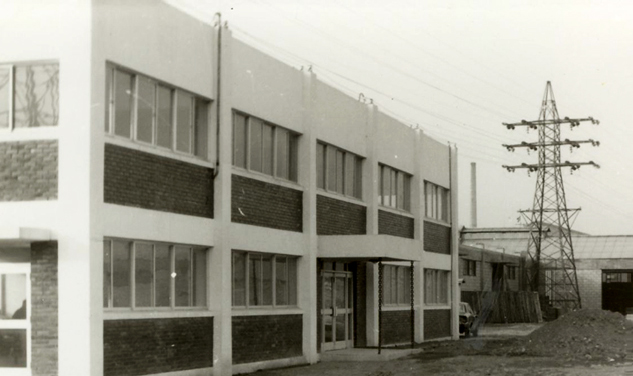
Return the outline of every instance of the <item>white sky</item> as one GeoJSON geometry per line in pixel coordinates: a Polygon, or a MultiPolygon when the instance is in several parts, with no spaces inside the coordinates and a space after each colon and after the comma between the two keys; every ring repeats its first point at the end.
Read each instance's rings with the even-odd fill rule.
{"type": "Polygon", "coordinates": [[[519,209],[530,209],[534,195],[535,173],[530,178],[524,170],[508,173],[501,164],[536,163],[536,155],[520,149],[511,154],[500,144],[537,140],[536,131],[526,133],[525,129],[507,130],[500,123],[537,119],[547,79],[552,82],[560,116],[579,117],[593,116],[601,121],[600,125],[583,124],[572,131],[567,127],[562,128],[562,138],[600,140],[601,147],[583,146],[570,155],[568,147],[563,149],[562,161],[596,161],[602,168],[584,167],[570,175],[569,168],[563,171],[569,208],[582,207],[573,229],[594,234],[633,234],[633,171],[627,163],[633,159],[633,151],[627,145],[633,133],[628,122],[633,88],[633,3],[626,1],[446,1],[365,1],[185,0],[169,1],[207,21],[219,10],[236,37],[295,67],[311,65],[319,78],[355,97],[361,92],[375,101],[380,110],[410,124],[418,124],[428,134],[440,140],[457,144],[459,151],[459,226],[470,225],[470,162],[476,162],[478,171],[478,227],[516,226],[519,209]]]}

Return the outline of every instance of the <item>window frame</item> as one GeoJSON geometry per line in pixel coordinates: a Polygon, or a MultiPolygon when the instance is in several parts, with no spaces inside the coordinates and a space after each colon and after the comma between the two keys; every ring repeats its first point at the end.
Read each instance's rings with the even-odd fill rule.
{"type": "Polygon", "coordinates": [[[424,304],[428,306],[445,306],[449,305],[451,301],[450,276],[450,272],[446,270],[430,269],[424,268],[424,304]]]}
{"type": "Polygon", "coordinates": [[[211,126],[210,121],[211,100],[188,90],[183,89],[142,73],[111,63],[106,63],[106,97],[107,101],[105,123],[105,133],[110,136],[169,152],[177,155],[195,158],[205,161],[209,161],[208,147],[203,147],[203,143],[208,143],[209,130],[211,126]],[[117,134],[116,113],[116,92],[117,88],[116,81],[117,71],[131,76],[132,86],[131,111],[129,124],[130,132],[130,137],[117,134]],[[143,99],[138,95],[142,80],[151,84],[153,88],[153,103],[151,103],[151,129],[152,139],[150,143],[138,137],[139,122],[139,101],[143,99]],[[190,101],[188,115],[188,122],[185,126],[188,131],[188,151],[184,151],[179,148],[179,131],[181,123],[178,122],[178,103],[180,97],[188,97],[190,101]],[[163,134],[159,119],[161,110],[160,105],[168,102],[162,102],[160,97],[161,89],[166,89],[169,94],[169,132],[170,138],[168,147],[159,142],[159,133],[163,134]],[[199,119],[204,119],[205,125],[198,124],[199,119]],[[205,117],[199,115],[206,112],[205,117]],[[200,138],[207,138],[201,141],[200,138]]]}
{"type": "Polygon", "coordinates": [[[317,164],[322,163],[322,172],[317,167],[317,189],[323,191],[333,194],[357,200],[363,201],[363,184],[362,175],[364,157],[333,145],[319,140],[317,140],[317,164]],[[348,159],[353,157],[351,164],[354,170],[352,174],[348,176],[348,159]],[[318,162],[319,156],[319,148],[323,148],[322,162],[318,162]],[[333,165],[335,171],[330,171],[333,165]],[[334,183],[330,180],[334,176],[334,183]],[[351,184],[351,194],[347,194],[350,190],[351,184]],[[352,182],[347,181],[351,177],[352,182]],[[333,189],[329,186],[333,184],[333,189]],[[323,173],[320,176],[319,172],[323,173]],[[331,157],[334,158],[332,162],[331,157]]]}
{"type": "Polygon", "coordinates": [[[232,127],[231,162],[233,167],[242,169],[254,174],[258,174],[292,183],[298,183],[298,141],[300,134],[287,128],[272,123],[259,118],[237,110],[233,110],[232,119],[232,127]],[[256,120],[261,126],[259,146],[259,150],[260,158],[259,162],[261,166],[259,170],[252,166],[252,147],[253,143],[251,130],[253,125],[253,120],[256,120]],[[264,135],[267,128],[271,128],[272,142],[270,152],[271,159],[269,166],[271,173],[265,172],[264,163],[264,156],[266,148],[264,144],[264,135]],[[239,116],[244,120],[244,132],[239,140],[243,142],[241,150],[240,160],[243,160],[244,165],[236,165],[236,159],[238,154],[238,150],[235,146],[237,141],[236,122],[239,116]],[[282,176],[280,172],[280,158],[279,137],[285,136],[285,154],[287,157],[287,162],[283,170],[286,176],[282,176]]]}
{"type": "Polygon", "coordinates": [[[298,308],[298,291],[297,287],[298,281],[298,274],[296,270],[298,266],[298,256],[236,250],[231,250],[231,305],[232,309],[242,309],[246,310],[259,309],[275,309],[298,308]],[[260,271],[259,275],[262,282],[258,286],[263,299],[264,280],[263,275],[263,261],[264,257],[269,257],[271,264],[271,304],[250,304],[250,264],[251,256],[260,258],[260,271]],[[240,254],[244,256],[243,260],[244,264],[244,290],[242,299],[245,305],[235,305],[236,296],[235,285],[235,254],[240,254]],[[277,291],[277,263],[278,258],[285,258],[286,300],[287,304],[278,304],[277,291]],[[291,274],[291,267],[295,267],[295,272],[291,274]],[[294,277],[294,282],[290,279],[294,277]]]}
{"type": "Polygon", "coordinates": [[[129,311],[168,311],[191,310],[203,310],[209,308],[209,280],[208,275],[209,247],[167,243],[106,237],[103,241],[104,261],[103,309],[108,312],[129,311]],[[114,275],[114,265],[113,258],[114,242],[124,242],[130,244],[128,250],[129,284],[129,302],[127,306],[115,306],[114,275]],[[151,245],[152,257],[151,261],[152,271],[150,306],[137,306],[136,295],[136,258],[137,245],[151,245]],[[157,299],[156,253],[158,245],[167,246],[169,251],[170,272],[169,289],[169,306],[157,306],[157,299]],[[175,254],[178,247],[188,249],[190,258],[189,277],[189,304],[185,306],[176,304],[176,265],[175,254]],[[205,276],[203,302],[197,306],[195,294],[195,280],[198,267],[203,267],[205,276]],[[194,265],[195,252],[202,252],[205,256],[203,265],[194,265]],[[109,274],[107,278],[105,272],[107,250],[105,244],[109,243],[109,274]],[[109,279],[109,287],[106,294],[106,278],[109,279]]]}
{"type": "Polygon", "coordinates": [[[379,170],[378,175],[378,204],[382,207],[407,213],[411,213],[411,184],[413,175],[379,162],[378,166],[379,170]],[[386,196],[385,185],[387,181],[389,184],[389,194],[386,196]],[[399,197],[403,197],[400,201],[399,197]],[[395,204],[391,202],[395,200],[395,204]]]}
{"type": "Polygon", "coordinates": [[[464,276],[469,276],[476,277],[477,275],[477,262],[476,260],[466,259],[462,259],[464,262],[464,268],[463,270],[464,276]]]}
{"type": "Polygon", "coordinates": [[[7,105],[8,112],[7,119],[7,127],[0,127],[0,132],[13,132],[20,129],[34,129],[55,127],[59,126],[60,109],[59,106],[59,87],[60,65],[58,60],[44,60],[42,61],[28,61],[9,63],[0,63],[0,69],[7,69],[9,73],[7,84],[9,88],[8,92],[7,105]],[[56,115],[54,124],[39,125],[32,127],[15,127],[15,115],[16,81],[15,77],[16,71],[16,67],[41,66],[43,65],[52,65],[56,66],[56,73],[57,77],[56,88],[56,92],[54,96],[56,100],[56,115]]]}
{"type": "Polygon", "coordinates": [[[424,215],[426,219],[431,219],[446,224],[451,224],[452,220],[451,209],[452,205],[451,200],[451,190],[429,181],[424,181],[424,192],[425,208],[424,215]]]}
{"type": "Polygon", "coordinates": [[[398,265],[383,264],[383,291],[390,291],[389,297],[385,297],[385,306],[395,307],[410,306],[411,304],[411,267],[398,265]],[[402,292],[399,287],[400,280],[400,276],[402,276],[403,290],[402,292]],[[392,277],[392,278],[385,278],[386,274],[392,277]],[[395,286],[392,286],[395,278],[395,286]],[[396,278],[393,277],[395,271],[396,278]]]}

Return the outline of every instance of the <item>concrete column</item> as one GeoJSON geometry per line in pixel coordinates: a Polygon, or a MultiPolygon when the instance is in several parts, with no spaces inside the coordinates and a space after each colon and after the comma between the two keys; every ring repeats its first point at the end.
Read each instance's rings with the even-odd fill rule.
{"type": "Polygon", "coordinates": [[[422,152],[423,154],[423,138],[425,136],[422,130],[416,129],[414,154],[415,162],[415,169],[411,184],[411,205],[412,213],[415,217],[414,228],[414,239],[418,241],[419,247],[419,262],[415,262],[414,279],[414,302],[417,307],[415,327],[415,342],[423,342],[424,322],[424,312],[423,308],[424,290],[424,253],[423,251],[424,237],[425,196],[424,187],[424,170],[422,152]]]}
{"type": "Polygon", "coordinates": [[[214,375],[232,375],[232,309],[231,266],[232,257],[230,232],[231,220],[232,135],[232,112],[231,99],[232,95],[231,46],[232,37],[229,29],[222,29],[221,90],[219,107],[216,98],[215,107],[220,113],[219,135],[219,156],[217,175],[214,182],[215,246],[211,251],[209,275],[211,279],[211,304],[215,313],[214,320],[214,375]]]}
{"type": "Polygon", "coordinates": [[[316,219],[316,194],[317,190],[316,163],[316,138],[313,132],[313,103],[316,99],[315,73],[310,72],[304,72],[303,81],[303,123],[304,134],[299,139],[299,184],[304,187],[303,204],[303,229],[304,245],[306,252],[300,259],[298,267],[299,282],[298,290],[301,294],[299,298],[299,305],[303,310],[303,353],[307,361],[312,364],[318,362],[317,343],[317,325],[318,321],[317,302],[317,265],[318,249],[316,219]]]}
{"type": "Polygon", "coordinates": [[[459,259],[458,252],[459,248],[458,211],[458,193],[457,152],[457,147],[449,147],[450,159],[450,174],[451,216],[451,273],[452,321],[452,335],[453,339],[459,339],[459,305],[460,301],[458,280],[459,278],[459,267],[458,263],[459,259]]]}
{"type": "MultiPolygon", "coordinates": [[[[363,199],[367,206],[367,235],[378,235],[378,214],[379,204],[377,199],[381,180],[377,156],[378,141],[374,136],[376,132],[378,117],[378,111],[376,106],[372,104],[367,107],[367,134],[365,138],[367,141],[367,156],[364,168],[365,173],[363,183],[364,190],[363,195],[363,199]]],[[[366,311],[367,319],[366,324],[367,346],[378,346],[378,267],[377,263],[367,263],[366,291],[367,297],[366,311]]]]}

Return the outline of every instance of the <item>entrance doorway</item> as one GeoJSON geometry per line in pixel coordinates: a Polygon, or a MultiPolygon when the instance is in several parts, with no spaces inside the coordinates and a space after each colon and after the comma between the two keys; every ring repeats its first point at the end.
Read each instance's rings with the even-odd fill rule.
{"type": "Polygon", "coordinates": [[[0,375],[31,375],[28,367],[30,360],[30,264],[21,262],[20,257],[10,258],[13,254],[20,256],[20,252],[14,252],[0,250],[0,375]],[[8,258],[10,262],[4,262],[8,258]]]}
{"type": "Polygon", "coordinates": [[[321,311],[322,321],[322,348],[324,351],[349,348],[353,346],[353,313],[352,288],[352,273],[345,271],[322,271],[321,275],[322,293],[322,307],[321,311]]]}
{"type": "Polygon", "coordinates": [[[629,313],[633,313],[633,272],[629,271],[603,271],[602,280],[602,309],[617,312],[619,312],[624,315],[629,313]]]}

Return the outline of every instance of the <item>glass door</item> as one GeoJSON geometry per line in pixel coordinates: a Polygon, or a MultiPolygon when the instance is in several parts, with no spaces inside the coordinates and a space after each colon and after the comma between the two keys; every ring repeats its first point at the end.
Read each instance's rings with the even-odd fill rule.
{"type": "Polygon", "coordinates": [[[352,347],[353,335],[353,309],[351,289],[352,281],[352,273],[340,271],[322,271],[322,307],[321,311],[322,319],[322,347],[323,351],[352,347]]]}
{"type": "Polygon", "coordinates": [[[30,265],[18,263],[0,263],[0,375],[29,375],[30,353],[30,265]]]}

